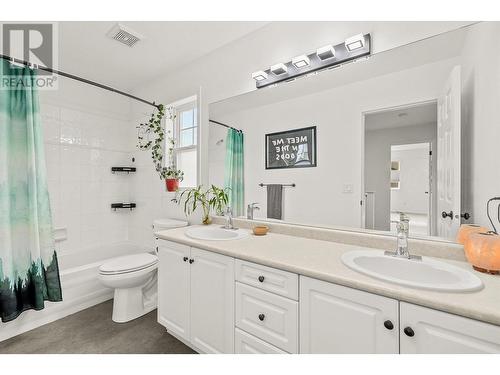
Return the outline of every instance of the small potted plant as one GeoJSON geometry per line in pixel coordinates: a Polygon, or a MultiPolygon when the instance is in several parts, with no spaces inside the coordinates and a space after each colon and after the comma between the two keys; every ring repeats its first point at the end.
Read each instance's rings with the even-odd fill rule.
{"type": "Polygon", "coordinates": [[[170,167],[163,167],[160,173],[161,178],[165,179],[167,191],[172,192],[174,192],[178,190],[179,186],[179,182],[181,182],[182,181],[184,176],[184,172],[172,166],[168,166],[170,167]]]}
{"type": "Polygon", "coordinates": [[[201,185],[196,188],[187,189],[182,192],[179,197],[172,199],[173,202],[180,204],[184,201],[184,211],[187,216],[194,212],[200,205],[203,211],[202,223],[206,225],[211,224],[212,220],[210,215],[211,209],[215,210],[217,214],[221,215],[229,200],[228,192],[228,188],[220,188],[214,185],[207,189],[205,191],[201,185]]]}

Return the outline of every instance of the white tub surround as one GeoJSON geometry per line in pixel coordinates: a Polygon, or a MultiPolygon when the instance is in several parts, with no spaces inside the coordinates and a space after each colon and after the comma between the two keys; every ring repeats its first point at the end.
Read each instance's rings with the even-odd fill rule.
{"type": "MultiPolygon", "coordinates": [[[[156,235],[161,239],[171,241],[191,247],[202,249],[221,254],[234,258],[251,262],[352,288],[450,313],[500,326],[500,277],[475,272],[468,263],[444,258],[439,260],[473,272],[484,283],[484,288],[480,291],[469,293],[448,293],[409,288],[386,282],[367,276],[350,269],[342,263],[341,257],[344,253],[355,250],[371,250],[364,246],[352,245],[274,233],[269,233],[264,236],[255,236],[251,234],[248,237],[232,241],[204,241],[191,239],[184,234],[185,229],[181,228],[165,232],[157,232],[156,235]]],[[[393,250],[396,241],[394,240],[382,250],[393,250]]],[[[419,255],[419,252],[413,249],[410,244],[410,253],[419,255]]]]}

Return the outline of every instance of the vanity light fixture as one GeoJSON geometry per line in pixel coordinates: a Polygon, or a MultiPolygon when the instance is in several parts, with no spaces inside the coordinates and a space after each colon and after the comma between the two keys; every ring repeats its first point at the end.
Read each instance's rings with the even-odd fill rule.
{"type": "Polygon", "coordinates": [[[292,64],[296,67],[294,68],[300,69],[302,68],[310,65],[310,58],[305,55],[301,55],[296,57],[295,56],[292,60],[292,64]]]}
{"type": "Polygon", "coordinates": [[[332,45],[329,45],[325,46],[318,48],[316,53],[319,59],[322,60],[326,60],[335,57],[335,49],[332,45]]]}
{"type": "Polygon", "coordinates": [[[287,73],[288,70],[286,65],[282,63],[277,63],[279,64],[272,65],[270,69],[273,74],[277,75],[281,75],[285,73],[287,73]]]}
{"type": "Polygon", "coordinates": [[[257,71],[253,73],[252,72],[252,77],[255,81],[259,82],[260,81],[266,80],[268,78],[268,74],[266,72],[262,71],[257,71]]]}
{"type": "Polygon", "coordinates": [[[255,81],[257,88],[261,88],[279,83],[285,81],[290,81],[300,76],[307,76],[315,74],[321,71],[342,66],[351,61],[361,61],[370,56],[371,52],[371,38],[370,34],[359,34],[337,44],[332,44],[324,46],[308,54],[298,55],[289,61],[273,65],[269,68],[252,73],[252,77],[255,81]]]}
{"type": "Polygon", "coordinates": [[[358,34],[345,40],[345,45],[346,49],[350,52],[364,47],[365,39],[363,35],[364,34],[358,34]]]}

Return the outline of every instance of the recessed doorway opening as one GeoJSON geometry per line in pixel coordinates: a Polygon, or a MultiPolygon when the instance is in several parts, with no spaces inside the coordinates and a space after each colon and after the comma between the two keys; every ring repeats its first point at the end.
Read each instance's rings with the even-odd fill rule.
{"type": "Polygon", "coordinates": [[[365,134],[364,159],[364,191],[363,222],[364,228],[395,232],[395,222],[399,221],[402,213],[410,219],[410,234],[426,236],[435,235],[436,231],[435,225],[436,205],[434,194],[436,190],[437,122],[437,101],[411,104],[405,106],[377,111],[364,114],[365,134]]]}

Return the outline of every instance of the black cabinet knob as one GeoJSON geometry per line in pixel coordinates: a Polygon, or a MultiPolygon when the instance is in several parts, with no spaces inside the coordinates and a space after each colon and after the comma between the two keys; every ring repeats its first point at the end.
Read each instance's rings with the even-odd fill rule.
{"type": "Polygon", "coordinates": [[[183,261],[186,262],[188,259],[188,257],[183,257],[183,261]]]}
{"type": "Polygon", "coordinates": [[[265,278],[264,276],[259,276],[258,278],[259,282],[263,282],[265,278]]]}
{"type": "Polygon", "coordinates": [[[466,220],[469,220],[471,216],[470,215],[468,212],[464,212],[466,213],[461,214],[461,217],[466,220]]]}
{"type": "Polygon", "coordinates": [[[415,334],[412,328],[410,327],[405,327],[404,330],[403,330],[406,335],[410,337],[413,337],[415,334]]]}
{"type": "Polygon", "coordinates": [[[394,327],[393,323],[391,322],[393,321],[387,320],[385,321],[384,322],[384,327],[389,330],[392,330],[394,327]]]}
{"type": "Polygon", "coordinates": [[[189,263],[192,264],[194,261],[194,259],[189,259],[189,263]]]}
{"type": "Polygon", "coordinates": [[[453,211],[451,211],[448,213],[444,211],[441,214],[442,218],[445,219],[448,217],[453,220],[453,211]]]}
{"type": "Polygon", "coordinates": [[[265,319],[265,315],[263,314],[259,314],[258,318],[259,318],[260,321],[263,321],[265,319]]]}

